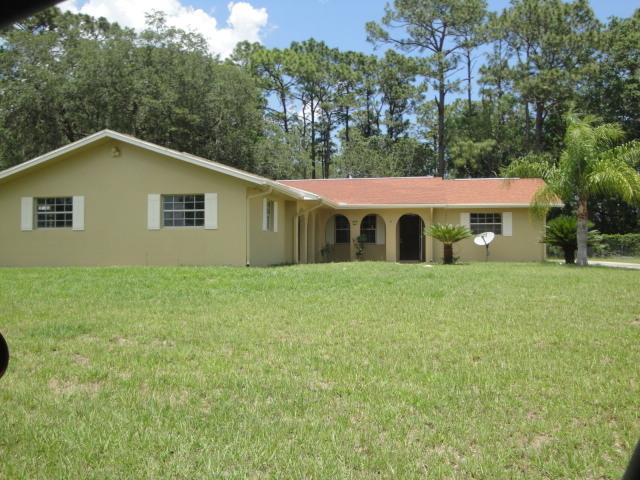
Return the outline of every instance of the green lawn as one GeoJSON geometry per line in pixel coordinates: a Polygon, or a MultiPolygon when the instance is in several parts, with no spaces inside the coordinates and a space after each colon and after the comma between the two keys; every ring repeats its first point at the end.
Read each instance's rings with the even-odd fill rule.
{"type": "Polygon", "coordinates": [[[230,478],[397,479],[402,478],[551,479],[620,478],[640,431],[640,276],[637,271],[599,267],[582,269],[553,264],[472,264],[452,266],[401,265],[382,263],[352,263],[254,269],[232,268],[190,268],[0,269],[0,328],[13,352],[8,372],[0,381],[0,479],[193,479],[230,478]]]}

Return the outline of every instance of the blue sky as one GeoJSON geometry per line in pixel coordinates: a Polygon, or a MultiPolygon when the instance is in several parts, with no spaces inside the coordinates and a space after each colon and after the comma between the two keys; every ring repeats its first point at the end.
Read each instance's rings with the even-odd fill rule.
{"type": "MultiPolygon", "coordinates": [[[[366,42],[365,24],[369,21],[378,21],[382,18],[387,0],[270,0],[250,2],[257,7],[265,7],[269,15],[269,23],[276,27],[268,33],[263,42],[267,47],[285,47],[295,40],[303,40],[311,37],[323,41],[332,47],[338,47],[342,50],[351,50],[372,52],[372,46],[366,42]]],[[[627,17],[632,16],[634,8],[640,8],[640,4],[633,0],[600,0],[591,2],[591,6],[602,21],[612,15],[627,17]]],[[[489,0],[489,10],[500,11],[509,5],[509,0],[489,0]]],[[[202,8],[211,2],[202,1],[202,8]]],[[[225,2],[213,2],[223,6],[225,2]]]]}
{"type": "MultiPolygon", "coordinates": [[[[144,12],[153,9],[167,11],[170,22],[181,28],[190,28],[206,35],[212,50],[224,57],[229,54],[238,40],[259,41],[269,48],[285,48],[293,41],[301,41],[312,37],[342,50],[353,50],[373,53],[373,46],[366,41],[365,25],[367,21],[379,21],[383,15],[386,0],[68,0],[60,4],[61,8],[84,12],[96,16],[104,16],[113,21],[140,29],[144,24],[144,12]]],[[[604,21],[611,15],[629,17],[638,6],[635,0],[592,0],[591,5],[599,18],[604,21]]],[[[489,10],[500,11],[509,5],[508,0],[489,0],[489,10]]]]}

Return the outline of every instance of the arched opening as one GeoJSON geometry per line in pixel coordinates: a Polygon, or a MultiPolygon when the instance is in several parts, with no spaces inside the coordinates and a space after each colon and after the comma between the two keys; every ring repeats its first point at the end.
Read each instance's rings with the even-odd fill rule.
{"type": "Polygon", "coordinates": [[[384,261],[386,258],[386,228],[384,219],[380,215],[374,214],[368,214],[361,219],[360,226],[360,231],[359,235],[366,237],[365,244],[365,250],[362,259],[373,261],[384,261]]]}
{"type": "Polygon", "coordinates": [[[423,235],[424,223],[421,217],[416,214],[405,214],[398,220],[399,261],[424,261],[425,256],[424,233],[423,235]]]}
{"type": "Polygon", "coordinates": [[[325,245],[322,249],[323,253],[323,261],[341,262],[350,260],[350,253],[351,233],[349,220],[344,215],[336,214],[328,218],[325,227],[325,245]]]}

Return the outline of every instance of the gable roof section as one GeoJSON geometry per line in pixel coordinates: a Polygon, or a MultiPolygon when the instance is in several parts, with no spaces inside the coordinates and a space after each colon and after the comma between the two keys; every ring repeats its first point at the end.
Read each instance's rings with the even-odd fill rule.
{"type": "Polygon", "coordinates": [[[129,135],[106,129],[93,134],[40,156],[0,172],[0,181],[21,173],[39,165],[56,160],[65,155],[93,144],[99,144],[110,139],[119,141],[151,151],[223,174],[240,179],[256,185],[270,187],[279,192],[301,200],[318,200],[317,195],[302,191],[294,187],[289,187],[261,176],[256,175],[207,159],[186,153],[180,152],[145,141],[129,135]]]}
{"type": "Polygon", "coordinates": [[[403,206],[456,206],[465,207],[469,206],[500,207],[506,206],[521,207],[529,206],[535,193],[544,182],[540,179],[472,179],[444,180],[439,177],[410,177],[404,178],[340,179],[316,180],[292,180],[280,181],[282,184],[308,191],[325,198],[330,205],[342,208],[359,208],[375,206],[377,208],[397,208],[403,206]]]}

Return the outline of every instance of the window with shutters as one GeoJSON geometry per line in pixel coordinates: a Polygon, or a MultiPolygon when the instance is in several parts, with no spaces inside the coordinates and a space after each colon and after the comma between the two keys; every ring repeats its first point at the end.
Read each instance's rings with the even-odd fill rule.
{"type": "Polygon", "coordinates": [[[50,197],[46,198],[35,198],[36,220],[36,227],[40,229],[57,228],[71,228],[73,225],[73,197],[50,197]]]}

